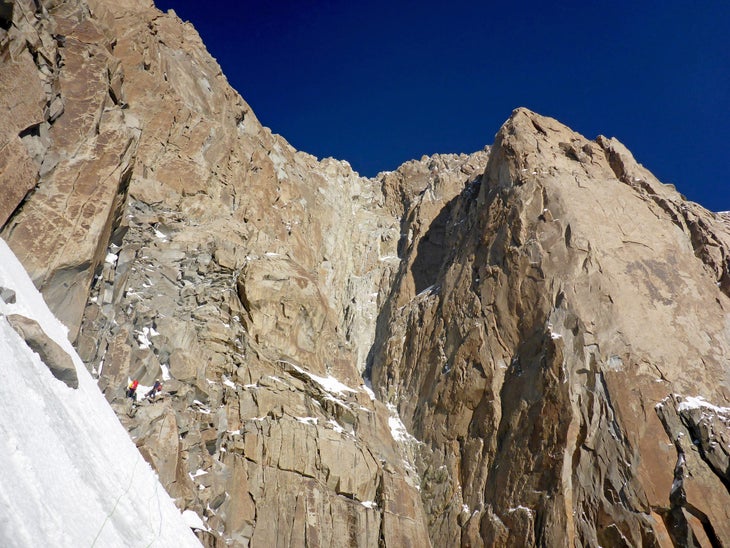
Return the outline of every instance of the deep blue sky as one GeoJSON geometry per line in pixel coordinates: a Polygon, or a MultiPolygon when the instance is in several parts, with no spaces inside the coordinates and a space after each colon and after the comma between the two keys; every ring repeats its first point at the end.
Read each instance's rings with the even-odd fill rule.
{"type": "Polygon", "coordinates": [[[290,1],[154,0],[161,9],[173,8],[181,18],[192,22],[233,86],[252,107],[261,122],[286,138],[296,148],[320,157],[331,156],[349,161],[360,174],[371,176],[382,170],[391,170],[407,160],[438,152],[472,152],[488,144],[515,107],[523,106],[558,119],[591,139],[600,134],[617,137],[663,182],[674,183],[685,196],[715,211],[730,209],[730,0],[700,1],[569,2],[383,1],[361,2],[352,0],[290,1]]]}

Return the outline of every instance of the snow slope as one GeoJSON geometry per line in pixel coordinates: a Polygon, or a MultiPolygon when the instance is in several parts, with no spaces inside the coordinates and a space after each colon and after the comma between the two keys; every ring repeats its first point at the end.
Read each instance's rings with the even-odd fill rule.
{"type": "Polygon", "coordinates": [[[57,547],[176,546],[200,546],[178,510],[134,445],[66,337],[66,329],[50,312],[21,265],[4,241],[0,238],[0,286],[15,290],[16,304],[5,304],[0,298],[0,547],[57,547]],[[22,314],[37,321],[48,335],[73,357],[79,379],[79,389],[73,389],[56,379],[40,359],[13,330],[3,316],[12,313],[22,314]]]}

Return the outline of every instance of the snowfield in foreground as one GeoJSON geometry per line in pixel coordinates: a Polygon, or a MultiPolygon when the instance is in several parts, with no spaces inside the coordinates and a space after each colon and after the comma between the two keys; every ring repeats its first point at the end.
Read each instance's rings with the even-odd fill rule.
{"type": "Polygon", "coordinates": [[[66,547],[166,546],[183,547],[200,545],[178,510],[134,445],[68,340],[65,328],[50,312],[21,265],[5,242],[0,238],[0,286],[14,291],[16,302],[8,305],[0,299],[0,482],[0,545],[7,547],[61,546],[66,547]],[[20,314],[37,321],[46,333],[72,357],[78,374],[79,388],[73,389],[56,378],[4,319],[7,314],[20,314]]]}

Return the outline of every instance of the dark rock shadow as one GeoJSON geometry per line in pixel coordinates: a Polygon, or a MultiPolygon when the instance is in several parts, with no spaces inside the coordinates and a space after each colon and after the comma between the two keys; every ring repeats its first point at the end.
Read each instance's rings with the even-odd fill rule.
{"type": "Polygon", "coordinates": [[[447,202],[431,223],[428,230],[419,242],[416,251],[416,256],[411,268],[411,272],[414,279],[416,294],[437,283],[442,266],[453,254],[458,243],[464,235],[462,223],[466,220],[469,208],[474,202],[481,186],[481,180],[478,178],[467,183],[462,192],[447,202]]]}
{"type": "Polygon", "coordinates": [[[437,282],[442,265],[450,250],[448,234],[453,212],[460,197],[458,195],[444,206],[428,228],[428,230],[419,241],[416,250],[416,256],[411,267],[411,272],[416,288],[416,293],[423,291],[437,282]]]}
{"type": "MultiPolygon", "coordinates": [[[[475,206],[481,183],[481,176],[466,183],[463,191],[445,204],[430,225],[427,231],[419,241],[415,250],[416,256],[411,266],[411,272],[417,293],[437,284],[444,264],[450,263],[468,228],[462,223],[467,219],[470,208],[475,206]]],[[[414,252],[406,248],[406,235],[412,220],[404,216],[401,222],[401,239],[398,245],[398,255],[401,260],[401,265],[395,281],[390,289],[390,293],[379,313],[376,322],[376,333],[373,346],[369,350],[363,375],[364,379],[372,379],[373,371],[382,342],[387,339],[388,324],[391,314],[392,299],[399,286],[398,279],[404,275],[409,254],[414,252]]]]}
{"type": "Polygon", "coordinates": [[[411,272],[414,280],[416,293],[420,292],[436,283],[443,262],[448,253],[447,229],[450,224],[455,203],[459,197],[457,196],[445,205],[431,224],[428,230],[420,240],[417,246],[416,256],[411,267],[411,272]]]}

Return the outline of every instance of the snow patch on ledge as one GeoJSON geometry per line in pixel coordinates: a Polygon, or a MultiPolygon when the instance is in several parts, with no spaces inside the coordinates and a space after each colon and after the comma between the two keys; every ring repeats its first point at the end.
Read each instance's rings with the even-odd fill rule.
{"type": "Polygon", "coordinates": [[[294,364],[289,362],[281,361],[291,366],[300,373],[305,374],[320,385],[325,391],[342,395],[347,392],[355,393],[358,390],[351,388],[330,375],[327,377],[322,377],[309,372],[294,364]]]}
{"type": "Polygon", "coordinates": [[[520,505],[516,506],[518,507],[511,508],[507,511],[510,513],[520,512],[524,512],[528,514],[528,516],[532,517],[533,513],[533,512],[530,508],[520,505]]]}
{"type": "Polygon", "coordinates": [[[392,404],[386,404],[390,414],[388,422],[393,439],[397,442],[410,442],[419,443],[417,439],[408,432],[399,415],[396,406],[392,404]]]}
{"type": "Polygon", "coordinates": [[[137,340],[139,344],[139,348],[143,350],[151,347],[152,343],[150,337],[158,336],[160,334],[151,326],[146,326],[139,330],[135,330],[134,333],[137,340]]]}
{"type": "Polygon", "coordinates": [[[678,407],[678,412],[688,411],[694,409],[708,409],[720,414],[730,416],[730,407],[718,407],[708,402],[701,396],[685,396],[678,407]]]}
{"type": "Polygon", "coordinates": [[[207,528],[197,513],[192,510],[185,510],[182,514],[183,519],[188,526],[193,529],[198,529],[206,531],[209,529],[207,528]]]}
{"type": "Polygon", "coordinates": [[[162,373],[162,380],[165,381],[169,381],[171,378],[169,371],[169,366],[161,363],[160,365],[162,373]]]}
{"type": "Polygon", "coordinates": [[[224,385],[234,389],[237,389],[236,384],[227,377],[224,374],[222,377],[222,381],[224,385]]]}
{"type": "Polygon", "coordinates": [[[376,401],[376,397],[374,392],[372,388],[372,385],[370,379],[364,378],[364,383],[361,387],[362,390],[366,392],[369,397],[371,401],[376,401]]]}

